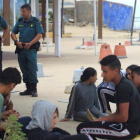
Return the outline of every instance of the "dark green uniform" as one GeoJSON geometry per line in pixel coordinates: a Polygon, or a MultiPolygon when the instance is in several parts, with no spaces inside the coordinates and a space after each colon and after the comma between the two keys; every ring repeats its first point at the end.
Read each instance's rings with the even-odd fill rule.
{"type": "MultiPolygon", "coordinates": [[[[0,16],[0,27],[3,27],[1,28],[6,29],[8,25],[4,18],[0,16]]],[[[0,75],[2,71],[2,53],[1,46],[2,46],[0,42],[0,75]]]]}
{"type": "MultiPolygon", "coordinates": [[[[18,60],[21,70],[23,74],[23,79],[24,83],[38,83],[37,76],[37,50],[35,49],[28,49],[30,50],[21,49],[19,53],[18,54],[18,60]]],[[[30,19],[27,23],[26,20],[23,18],[19,18],[18,21],[12,31],[15,34],[20,34],[19,37],[19,41],[24,43],[28,43],[32,41],[36,36],[37,34],[44,33],[41,23],[36,17],[32,17],[32,15],[30,19]]]]}

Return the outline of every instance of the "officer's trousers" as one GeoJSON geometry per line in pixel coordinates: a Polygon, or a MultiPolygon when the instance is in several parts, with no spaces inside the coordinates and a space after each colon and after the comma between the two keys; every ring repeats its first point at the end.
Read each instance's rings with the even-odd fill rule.
{"type": "Polygon", "coordinates": [[[23,74],[23,82],[25,83],[29,83],[27,82],[32,83],[38,83],[37,76],[37,51],[35,49],[31,49],[27,50],[24,49],[20,50],[20,51],[18,55],[18,60],[20,67],[21,70],[23,74]]]}
{"type": "Polygon", "coordinates": [[[2,44],[0,42],[0,75],[2,72],[2,44]]]}

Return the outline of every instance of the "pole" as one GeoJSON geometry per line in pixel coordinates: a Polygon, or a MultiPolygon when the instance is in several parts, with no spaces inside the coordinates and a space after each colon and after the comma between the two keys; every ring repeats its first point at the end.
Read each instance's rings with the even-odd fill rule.
{"type": "MultiPolygon", "coordinates": [[[[44,30],[44,33],[42,35],[43,41],[45,38],[46,37],[46,24],[45,24],[45,17],[47,17],[45,15],[45,13],[48,14],[46,13],[46,9],[45,9],[46,7],[45,7],[45,2],[46,0],[42,0],[42,25],[44,30]]],[[[48,1],[48,0],[47,1],[48,1]]]]}
{"type": "Polygon", "coordinates": [[[95,40],[95,55],[97,55],[97,39],[96,26],[96,0],[92,0],[94,1],[94,28],[95,40]]]}
{"type": "Polygon", "coordinates": [[[53,43],[55,43],[55,0],[53,0],[53,43]]]}
{"type": "Polygon", "coordinates": [[[75,18],[75,26],[77,26],[77,13],[76,8],[77,10],[76,5],[76,0],[75,1],[75,8],[74,12],[75,18]]]}
{"type": "Polygon", "coordinates": [[[102,30],[103,20],[102,22],[103,16],[102,18],[103,14],[103,4],[102,0],[99,0],[98,3],[98,39],[102,39],[102,30]]]}
{"type": "Polygon", "coordinates": [[[64,4],[64,0],[62,0],[62,4],[61,15],[61,39],[63,35],[63,16],[64,4]]]}
{"type": "Polygon", "coordinates": [[[46,42],[47,52],[49,52],[49,13],[48,15],[49,9],[49,5],[48,7],[49,3],[48,0],[46,0],[46,17],[47,15],[46,20],[46,27],[47,31],[46,42]]]}
{"type": "Polygon", "coordinates": [[[134,26],[135,16],[136,10],[137,0],[135,0],[134,7],[133,17],[132,21],[131,34],[131,45],[133,45],[133,30],[134,26]]]}
{"type": "Polygon", "coordinates": [[[54,16],[55,20],[55,22],[58,24],[55,24],[55,56],[57,57],[61,57],[61,0],[55,0],[55,18],[54,16]]]}
{"type": "Polygon", "coordinates": [[[13,0],[13,23],[14,27],[16,23],[16,13],[15,4],[15,0],[13,0]]]}
{"type": "MultiPolygon", "coordinates": [[[[3,15],[8,24],[10,25],[10,0],[4,0],[3,3],[3,8],[4,6],[3,11],[3,15]]],[[[4,46],[10,46],[10,32],[9,30],[8,34],[3,43],[4,46]]]]}

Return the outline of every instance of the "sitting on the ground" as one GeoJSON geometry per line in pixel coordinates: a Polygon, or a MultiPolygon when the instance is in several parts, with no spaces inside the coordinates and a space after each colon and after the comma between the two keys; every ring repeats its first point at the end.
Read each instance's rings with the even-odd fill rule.
{"type": "MultiPolygon", "coordinates": [[[[0,122],[1,120],[0,127],[0,137],[2,140],[5,132],[1,124],[2,123],[7,119],[8,119],[8,118],[11,114],[16,116],[18,117],[20,116],[18,112],[15,110],[13,110],[13,104],[10,100],[11,94],[10,92],[13,90],[16,85],[21,83],[21,76],[19,71],[15,68],[9,68],[5,69],[1,74],[0,79],[0,122]],[[5,107],[6,105],[6,109],[5,107]]],[[[19,118],[19,120],[18,121],[23,125],[22,129],[24,133],[25,130],[25,127],[28,125],[31,120],[31,118],[29,117],[22,117],[24,118],[19,118]]]]}
{"type": "Polygon", "coordinates": [[[140,67],[136,67],[138,68],[133,69],[131,74],[132,78],[132,82],[134,83],[137,88],[139,92],[140,95],[140,67]]]}
{"type": "Polygon", "coordinates": [[[77,130],[78,134],[83,133],[89,134],[94,140],[96,140],[96,138],[105,139],[122,140],[126,140],[135,138],[140,128],[140,96],[134,84],[129,80],[123,77],[120,73],[121,64],[118,58],[114,55],[110,55],[104,58],[103,58],[101,62],[100,61],[102,72],[102,76],[106,82],[110,82],[111,81],[115,83],[115,90],[116,108],[116,112],[110,115],[111,116],[101,117],[97,119],[92,122],[83,123],[78,126],[77,130]]]}
{"type": "Polygon", "coordinates": [[[96,89],[95,83],[97,79],[97,73],[95,69],[90,67],[86,69],[85,69],[82,76],[81,77],[81,81],[78,82],[73,86],[69,100],[69,102],[66,113],[65,118],[60,121],[71,121],[69,120],[73,117],[74,120],[79,121],[89,121],[88,117],[87,116],[87,109],[91,110],[90,111],[96,118],[105,116],[107,114],[103,114],[100,110],[97,94],[96,89]]]}
{"type": "Polygon", "coordinates": [[[131,76],[133,69],[134,69],[138,67],[138,65],[133,65],[135,64],[128,66],[126,69],[126,78],[131,81],[132,81],[132,74],[131,76]]]}
{"type": "MultiPolygon", "coordinates": [[[[115,86],[114,82],[110,81],[112,82],[106,83],[105,80],[103,80],[103,82],[97,87],[97,91],[99,99],[99,102],[101,106],[102,112],[104,113],[110,111],[108,112],[112,112],[112,110],[111,110],[109,102],[114,103],[116,103],[114,95],[115,95],[115,86]]],[[[131,65],[127,67],[126,70],[127,71],[121,70],[120,71],[121,75],[131,81],[132,81],[131,78],[131,73],[134,68],[139,67],[136,65],[131,65]]]]}
{"type": "Polygon", "coordinates": [[[67,132],[59,128],[55,128],[55,126],[57,123],[57,119],[59,115],[58,109],[56,105],[48,101],[43,100],[39,100],[41,101],[37,101],[33,106],[32,115],[32,120],[27,127],[26,126],[27,132],[28,140],[90,140],[88,135],[81,134],[79,135],[71,135],[67,132]]]}

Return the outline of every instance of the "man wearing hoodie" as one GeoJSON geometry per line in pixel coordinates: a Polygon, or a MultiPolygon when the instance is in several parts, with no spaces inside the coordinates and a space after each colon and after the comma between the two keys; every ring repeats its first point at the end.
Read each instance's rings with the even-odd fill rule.
{"type": "Polygon", "coordinates": [[[57,119],[58,115],[59,115],[57,106],[54,104],[48,101],[43,100],[39,100],[41,101],[37,101],[33,106],[32,115],[32,120],[27,127],[26,126],[27,132],[28,140],[91,140],[90,136],[81,134],[79,135],[71,135],[67,132],[59,128],[55,128],[55,126],[57,123],[57,119]]]}

